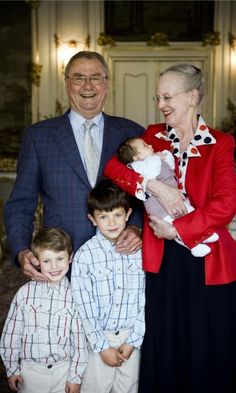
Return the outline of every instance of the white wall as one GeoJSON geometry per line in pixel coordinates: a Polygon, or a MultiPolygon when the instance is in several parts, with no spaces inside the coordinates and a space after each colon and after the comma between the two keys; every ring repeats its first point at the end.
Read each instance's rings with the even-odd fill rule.
{"type": "Polygon", "coordinates": [[[62,65],[60,57],[61,49],[67,47],[66,42],[73,39],[78,43],[76,48],[71,49],[71,55],[79,50],[84,49],[96,50],[104,54],[108,61],[112,72],[112,77],[109,98],[105,109],[111,113],[132,118],[143,124],[159,121],[159,116],[151,100],[151,96],[155,94],[155,88],[160,68],[165,67],[170,62],[188,60],[203,66],[207,80],[208,100],[204,108],[204,114],[211,125],[220,127],[222,119],[229,115],[226,108],[228,97],[236,101],[236,59],[234,66],[232,62],[233,52],[228,43],[228,33],[231,32],[236,35],[236,1],[215,1],[215,13],[214,30],[221,33],[221,45],[213,47],[202,47],[201,43],[184,44],[172,43],[168,49],[155,47],[151,49],[144,44],[138,44],[128,43],[110,48],[99,47],[96,40],[100,32],[104,31],[104,22],[103,1],[43,1],[39,3],[39,8],[32,10],[33,32],[33,60],[43,65],[41,77],[41,83],[39,87],[33,87],[33,122],[55,114],[56,100],[65,108],[67,107],[67,98],[65,94],[62,65]],[[55,33],[59,37],[60,45],[56,47],[54,37],[55,33]],[[86,46],[86,39],[89,35],[90,39],[90,47],[86,46]]]}

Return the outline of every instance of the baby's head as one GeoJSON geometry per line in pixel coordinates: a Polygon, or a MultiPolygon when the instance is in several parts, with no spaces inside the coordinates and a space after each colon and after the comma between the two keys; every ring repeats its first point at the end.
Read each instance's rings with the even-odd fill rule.
{"type": "Polygon", "coordinates": [[[135,137],[131,137],[124,141],[117,151],[117,154],[118,158],[122,163],[127,164],[131,163],[138,160],[143,160],[149,156],[152,156],[154,153],[152,146],[147,144],[143,139],[135,137]]]}
{"type": "Polygon", "coordinates": [[[41,228],[34,237],[31,244],[31,250],[40,263],[40,269],[43,274],[49,278],[52,284],[58,284],[63,278],[69,270],[69,265],[71,261],[73,253],[72,244],[71,240],[69,236],[65,231],[60,228],[41,228]]]}

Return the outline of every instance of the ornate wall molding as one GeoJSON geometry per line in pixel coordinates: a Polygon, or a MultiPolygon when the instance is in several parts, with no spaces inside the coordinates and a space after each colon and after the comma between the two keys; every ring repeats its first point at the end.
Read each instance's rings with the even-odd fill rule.
{"type": "Polygon", "coordinates": [[[40,86],[41,74],[43,66],[39,64],[35,63],[32,63],[31,66],[31,83],[38,87],[40,86]]]}
{"type": "Polygon", "coordinates": [[[154,33],[156,34],[151,35],[150,39],[147,43],[148,46],[167,46],[171,45],[169,43],[167,34],[159,32],[154,33]]]}
{"type": "Polygon", "coordinates": [[[214,47],[204,47],[200,45],[187,45],[179,44],[175,45],[158,47],[150,47],[141,45],[108,47],[103,47],[103,53],[108,63],[111,74],[111,86],[107,103],[105,107],[106,111],[115,115],[127,117],[136,121],[144,126],[161,121],[161,116],[155,104],[153,103],[152,98],[156,93],[156,88],[160,72],[174,63],[189,62],[194,64],[202,69],[206,79],[206,89],[208,93],[207,101],[203,106],[203,114],[207,121],[212,125],[214,118],[214,102],[213,98],[214,92],[214,71],[215,51],[214,47]]]}
{"type": "MultiPolygon", "coordinates": [[[[141,61],[145,63],[144,57],[147,55],[147,51],[157,51],[160,56],[164,56],[164,62],[168,61],[169,55],[165,56],[165,50],[171,47],[172,53],[176,52],[176,60],[181,61],[188,59],[188,49],[197,51],[204,50],[213,51],[213,66],[207,71],[212,82],[212,85],[208,95],[208,105],[210,102],[212,125],[220,126],[223,118],[227,117],[227,99],[236,100],[236,67],[233,63],[234,54],[233,49],[234,42],[233,38],[236,34],[236,2],[232,1],[215,1],[214,31],[205,38],[203,43],[177,43],[169,41],[160,36],[158,32],[150,39],[150,46],[145,43],[140,44],[128,43],[122,44],[115,42],[116,46],[112,47],[113,42],[104,32],[104,1],[79,1],[75,2],[57,1],[43,1],[39,2],[35,0],[34,5],[38,7],[32,9],[33,31],[33,62],[43,66],[41,74],[40,86],[33,85],[33,122],[55,112],[55,104],[56,100],[60,101],[62,110],[66,109],[68,105],[65,91],[63,74],[59,63],[58,52],[54,42],[55,33],[63,41],[74,39],[80,43],[76,50],[84,49],[96,50],[102,53],[115,49],[120,55],[122,52],[121,47],[130,52],[144,52],[140,57],[141,61]],[[204,42],[205,47],[200,48],[204,42]],[[164,46],[167,42],[171,45],[164,46]]],[[[110,113],[115,113],[116,109],[113,100],[116,87],[112,79],[108,107],[110,113]]],[[[149,119],[158,118],[149,107],[149,119]]],[[[133,66],[137,66],[138,60],[137,55],[133,66]]],[[[118,80],[119,76],[115,75],[113,80],[118,80]]],[[[157,68],[149,71],[157,73],[157,68]]],[[[111,62],[116,60],[112,57],[111,62]]]]}
{"type": "Polygon", "coordinates": [[[202,42],[203,46],[212,45],[210,46],[215,46],[220,45],[220,32],[216,31],[212,32],[211,32],[204,35],[202,42]]]}

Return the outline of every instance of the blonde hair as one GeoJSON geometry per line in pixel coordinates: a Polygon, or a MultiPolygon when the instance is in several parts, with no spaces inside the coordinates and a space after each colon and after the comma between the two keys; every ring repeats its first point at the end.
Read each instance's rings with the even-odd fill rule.
{"type": "Polygon", "coordinates": [[[35,235],[31,243],[31,250],[36,257],[37,257],[40,250],[51,250],[57,252],[63,251],[67,250],[69,257],[72,253],[73,249],[71,240],[69,236],[65,231],[60,228],[43,228],[38,231],[35,235]]]}

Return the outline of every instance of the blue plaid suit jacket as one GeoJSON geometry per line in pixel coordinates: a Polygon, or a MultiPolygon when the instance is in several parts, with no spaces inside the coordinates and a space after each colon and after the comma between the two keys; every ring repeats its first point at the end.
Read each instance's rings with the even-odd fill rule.
{"type": "MultiPolygon", "coordinates": [[[[60,117],[41,121],[28,128],[25,133],[18,157],[17,176],[14,188],[4,208],[4,222],[10,249],[13,259],[22,250],[28,248],[32,238],[34,213],[37,206],[39,194],[43,203],[43,225],[48,227],[59,226],[66,230],[71,236],[75,250],[91,237],[95,231],[87,216],[87,195],[91,188],[79,153],[68,116],[68,111],[60,117]]],[[[101,178],[105,164],[116,151],[118,147],[127,137],[142,135],[144,128],[130,120],[104,114],[104,134],[101,158],[97,181],[101,178]]]]}

